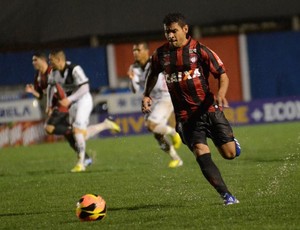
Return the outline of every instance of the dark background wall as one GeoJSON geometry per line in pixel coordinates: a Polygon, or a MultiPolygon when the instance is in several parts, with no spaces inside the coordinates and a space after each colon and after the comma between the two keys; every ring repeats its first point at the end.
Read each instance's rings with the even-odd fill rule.
{"type": "Polygon", "coordinates": [[[252,98],[254,99],[271,98],[289,96],[300,95],[300,47],[299,43],[300,39],[300,32],[279,32],[277,33],[248,35],[248,49],[249,59],[251,90],[252,98]]]}
{"type": "Polygon", "coordinates": [[[19,45],[40,44],[51,43],[68,39],[70,43],[80,39],[87,39],[92,35],[99,36],[103,41],[108,42],[112,40],[129,40],[138,35],[162,34],[162,20],[165,14],[169,12],[179,11],[186,15],[189,20],[189,25],[212,26],[230,24],[236,24],[255,21],[273,19],[279,24],[290,20],[290,16],[300,14],[300,0],[294,0],[222,0],[151,0],[47,0],[28,0],[24,1],[16,0],[0,0],[0,49],[4,46],[12,48],[19,45]]]}
{"type": "MultiPolygon", "coordinates": [[[[97,90],[102,86],[108,86],[108,75],[107,64],[106,47],[99,47],[95,48],[85,47],[79,48],[71,48],[65,49],[66,55],[68,60],[75,64],[80,64],[83,68],[90,81],[93,90],[97,90]]],[[[32,82],[34,77],[34,70],[31,64],[32,57],[33,53],[32,51],[26,51],[26,52],[0,53],[0,86],[11,86],[24,85],[32,82]]],[[[47,49],[45,52],[47,53],[47,49]]]]}
{"type": "Polygon", "coordinates": [[[68,59],[83,66],[90,79],[93,90],[108,85],[108,78],[106,44],[111,43],[115,44],[118,77],[125,77],[128,64],[133,60],[129,44],[134,40],[144,39],[156,44],[163,41],[162,20],[166,13],[178,11],[186,15],[192,31],[196,28],[200,29],[200,40],[208,45],[218,53],[224,61],[231,77],[231,88],[228,93],[229,99],[237,101],[242,99],[241,74],[239,59],[239,44],[238,35],[243,32],[247,35],[251,93],[253,99],[270,98],[295,95],[300,95],[298,87],[300,85],[299,70],[300,57],[299,52],[300,33],[291,30],[299,30],[300,0],[229,0],[225,1],[217,0],[151,0],[77,0],[0,0],[0,86],[24,84],[31,82],[33,75],[31,60],[33,50],[38,49],[64,48],[67,53],[68,59]],[[92,38],[96,38],[96,47],[90,47],[92,38]]]}

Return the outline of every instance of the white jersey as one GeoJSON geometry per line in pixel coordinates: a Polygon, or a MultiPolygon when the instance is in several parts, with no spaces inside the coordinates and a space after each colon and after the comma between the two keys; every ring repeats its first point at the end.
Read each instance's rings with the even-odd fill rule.
{"type": "MultiPolygon", "coordinates": [[[[71,120],[70,122],[72,123],[74,127],[84,130],[86,129],[89,123],[89,117],[93,108],[93,104],[92,97],[90,93],[88,84],[89,80],[85,74],[82,68],[78,65],[73,65],[69,62],[67,62],[66,67],[62,72],[57,70],[53,70],[49,76],[48,81],[49,86],[55,83],[59,83],[62,87],[67,95],[69,100],[72,102],[69,112],[71,120]]],[[[48,98],[48,108],[49,106],[49,100],[51,103],[51,95],[48,98]]]]}
{"type": "MultiPolygon", "coordinates": [[[[156,84],[149,95],[152,99],[151,113],[146,115],[145,114],[145,119],[153,122],[157,124],[167,124],[168,120],[171,115],[173,111],[173,107],[171,99],[165,80],[164,76],[161,72],[158,77],[156,84]]],[[[131,79],[132,86],[132,90],[134,93],[139,91],[143,93],[147,74],[150,66],[150,59],[145,65],[144,69],[137,63],[130,66],[130,70],[134,73],[133,79],[131,79]]]]}
{"type": "MultiPolygon", "coordinates": [[[[131,79],[132,87],[132,91],[135,92],[143,92],[146,80],[146,76],[148,71],[150,67],[150,59],[146,64],[144,68],[144,70],[138,63],[134,63],[134,64],[130,66],[130,70],[132,70],[134,75],[133,79],[131,79]]],[[[151,92],[150,97],[154,100],[171,100],[165,80],[163,74],[159,74],[156,84],[151,92]]]]}
{"type": "Polygon", "coordinates": [[[67,62],[65,70],[61,72],[57,70],[53,70],[50,74],[48,79],[48,83],[51,85],[53,83],[58,83],[62,86],[65,91],[67,95],[71,95],[72,93],[78,89],[78,87],[84,84],[89,82],[89,81],[82,68],[78,65],[73,65],[69,62],[67,62]]]}

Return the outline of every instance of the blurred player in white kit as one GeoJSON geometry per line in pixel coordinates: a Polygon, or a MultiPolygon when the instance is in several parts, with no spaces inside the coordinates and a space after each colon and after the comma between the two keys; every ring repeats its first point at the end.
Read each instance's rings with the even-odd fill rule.
{"type": "Polygon", "coordinates": [[[67,96],[58,102],[63,106],[69,108],[70,123],[72,127],[74,142],[73,148],[76,149],[78,156],[78,161],[74,168],[70,171],[75,172],[79,172],[84,171],[87,164],[85,160],[86,144],[86,139],[102,130],[109,128],[118,131],[121,129],[115,123],[106,119],[100,126],[94,129],[91,126],[88,130],[89,118],[93,108],[93,104],[92,97],[90,93],[89,80],[80,66],[66,61],[66,56],[63,50],[52,50],[49,55],[49,60],[53,70],[49,75],[48,82],[47,105],[47,111],[50,115],[52,106],[51,104],[53,93],[51,91],[53,85],[57,83],[61,85],[67,96]]]}
{"type": "MultiPolygon", "coordinates": [[[[151,94],[153,102],[151,109],[151,113],[145,115],[145,124],[149,131],[153,133],[155,138],[158,142],[161,149],[171,157],[171,160],[168,166],[171,168],[176,168],[183,165],[183,161],[182,160],[177,153],[175,149],[179,148],[181,144],[181,140],[179,135],[174,128],[168,125],[168,121],[173,112],[173,106],[171,100],[165,81],[164,76],[161,74],[151,94]],[[169,140],[168,136],[170,137],[171,141],[169,140]]],[[[129,67],[128,73],[131,83],[131,89],[133,93],[139,92],[143,92],[147,74],[150,64],[150,60],[148,44],[145,42],[138,42],[133,45],[133,54],[135,62],[129,67]]]]}

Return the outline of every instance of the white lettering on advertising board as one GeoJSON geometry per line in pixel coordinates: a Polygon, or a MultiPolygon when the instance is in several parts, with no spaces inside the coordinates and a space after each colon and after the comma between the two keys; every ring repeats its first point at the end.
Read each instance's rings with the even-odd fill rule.
{"type": "Polygon", "coordinates": [[[264,120],[265,122],[284,121],[288,121],[300,118],[300,102],[298,101],[286,101],[286,102],[266,103],[265,103],[263,107],[264,111],[264,120]]]}
{"type": "Polygon", "coordinates": [[[23,99],[21,100],[0,102],[0,123],[4,123],[20,121],[29,121],[40,120],[42,117],[39,104],[37,100],[35,99],[23,99]]]}

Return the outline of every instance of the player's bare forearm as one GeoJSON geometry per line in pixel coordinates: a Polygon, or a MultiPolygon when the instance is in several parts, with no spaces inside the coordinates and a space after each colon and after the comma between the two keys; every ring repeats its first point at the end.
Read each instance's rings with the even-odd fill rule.
{"type": "Polygon", "coordinates": [[[218,103],[220,106],[227,107],[229,106],[226,98],[226,94],[228,89],[229,83],[229,79],[226,73],[222,73],[219,80],[219,88],[217,97],[218,103]]]}
{"type": "Polygon", "coordinates": [[[25,88],[25,92],[30,93],[35,97],[38,98],[40,98],[40,96],[39,92],[38,92],[35,90],[33,85],[31,84],[27,84],[25,88]]]}

